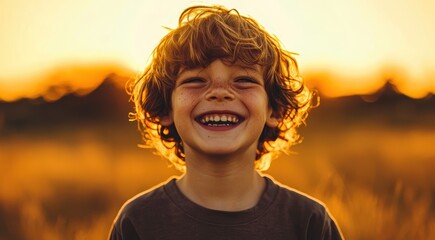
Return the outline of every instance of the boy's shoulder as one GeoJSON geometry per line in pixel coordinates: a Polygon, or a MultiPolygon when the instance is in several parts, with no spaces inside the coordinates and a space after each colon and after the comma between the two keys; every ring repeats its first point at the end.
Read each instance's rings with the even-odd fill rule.
{"type": "Polygon", "coordinates": [[[158,208],[168,200],[168,196],[165,192],[165,186],[172,181],[175,181],[175,178],[172,178],[155,186],[151,188],[136,195],[128,200],[123,206],[120,212],[130,216],[133,216],[141,212],[143,212],[149,209],[150,210],[158,208]]]}
{"type": "Polygon", "coordinates": [[[279,208],[285,212],[298,215],[298,213],[306,216],[312,214],[318,214],[323,215],[327,213],[325,205],[319,200],[302,192],[280,183],[275,180],[269,176],[264,176],[269,181],[278,189],[274,203],[279,208]]]}
{"type": "Polygon", "coordinates": [[[304,232],[308,234],[308,239],[343,239],[339,228],[325,206],[322,202],[304,193],[274,181],[274,184],[278,187],[273,211],[271,208],[272,215],[280,221],[285,223],[290,228],[295,228],[291,231],[298,232],[304,232]]]}
{"type": "Polygon", "coordinates": [[[165,192],[164,186],[171,181],[176,181],[173,179],[158,185],[150,189],[140,193],[128,200],[121,208],[113,224],[109,238],[110,239],[141,239],[141,236],[156,225],[164,225],[164,219],[162,217],[167,209],[168,203],[169,201],[165,192]]]}

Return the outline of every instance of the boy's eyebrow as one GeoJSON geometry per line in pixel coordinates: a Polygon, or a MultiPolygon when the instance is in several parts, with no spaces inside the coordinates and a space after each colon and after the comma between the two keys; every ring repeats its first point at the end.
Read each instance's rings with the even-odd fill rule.
{"type": "Polygon", "coordinates": [[[260,69],[249,66],[241,66],[242,69],[246,70],[250,70],[257,73],[261,73],[261,70],[260,69]]]}
{"type": "Polygon", "coordinates": [[[255,67],[260,65],[256,64],[248,64],[244,63],[239,60],[234,63],[228,64],[231,65],[243,68],[247,68],[253,70],[258,71],[258,68],[255,67]]]}
{"type": "MultiPolygon", "coordinates": [[[[179,79],[182,74],[186,71],[193,70],[189,68],[182,67],[182,69],[181,67],[177,75],[176,79],[179,79]]],[[[198,74],[204,70],[204,68],[203,68],[196,74],[198,74]]],[[[193,69],[195,69],[194,67],[193,69]]]]}
{"type": "Polygon", "coordinates": [[[238,66],[245,70],[248,74],[249,76],[249,73],[248,71],[254,72],[252,73],[256,74],[260,74],[260,75],[262,74],[262,70],[260,66],[259,68],[259,65],[253,65],[255,66],[243,64],[238,64],[235,66],[238,66]]]}
{"type": "Polygon", "coordinates": [[[260,65],[256,64],[246,64],[239,61],[239,62],[234,63],[233,65],[237,66],[246,70],[246,69],[251,70],[257,72],[259,72],[260,74],[261,70],[262,70],[260,65]]]}
{"type": "Polygon", "coordinates": [[[178,76],[179,76],[185,72],[187,70],[189,70],[187,68],[183,67],[181,67],[178,72],[177,75],[178,76]]]}
{"type": "Polygon", "coordinates": [[[242,64],[236,64],[242,68],[245,68],[243,69],[247,68],[251,70],[257,71],[260,70],[250,65],[242,64]]]}

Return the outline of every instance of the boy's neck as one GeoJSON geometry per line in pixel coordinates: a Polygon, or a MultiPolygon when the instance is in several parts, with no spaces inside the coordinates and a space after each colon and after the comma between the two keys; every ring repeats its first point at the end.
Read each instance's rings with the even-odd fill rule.
{"type": "Polygon", "coordinates": [[[190,158],[186,160],[187,168],[186,172],[176,183],[184,195],[194,202],[202,206],[210,209],[226,211],[239,211],[248,209],[255,206],[264,191],[265,185],[265,181],[255,169],[253,161],[248,158],[243,159],[214,159],[210,161],[203,159],[190,158]]]}

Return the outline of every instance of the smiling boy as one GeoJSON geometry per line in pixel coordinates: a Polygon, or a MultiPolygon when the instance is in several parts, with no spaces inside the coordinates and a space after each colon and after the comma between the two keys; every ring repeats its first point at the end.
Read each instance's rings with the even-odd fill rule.
{"type": "Polygon", "coordinates": [[[141,77],[132,84],[132,98],[136,105],[136,119],[146,144],[157,149],[184,173],[181,177],[172,179],[162,185],[138,195],[125,204],[118,215],[111,231],[110,239],[343,239],[337,226],[322,204],[305,195],[277,184],[268,177],[261,175],[259,171],[267,169],[271,160],[280,151],[287,151],[290,146],[298,142],[297,127],[304,121],[311,106],[312,92],[306,88],[298,74],[297,64],[291,53],[282,49],[278,40],[271,36],[251,18],[242,16],[236,11],[217,6],[210,7],[199,6],[186,9],[181,15],[179,26],[164,37],[154,51],[152,60],[141,77]]]}

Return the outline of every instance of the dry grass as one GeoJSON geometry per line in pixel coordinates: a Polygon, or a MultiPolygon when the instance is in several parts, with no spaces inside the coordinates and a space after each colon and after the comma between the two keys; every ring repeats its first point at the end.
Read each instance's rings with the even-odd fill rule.
{"type": "MultiPolygon", "coordinates": [[[[165,180],[178,172],[171,168],[167,168],[167,163],[146,150],[136,148],[137,136],[133,128],[128,129],[103,126],[98,128],[88,127],[50,132],[19,133],[0,138],[0,239],[33,239],[36,235],[40,239],[104,239],[107,235],[112,221],[123,202],[137,193],[165,180]]],[[[280,182],[305,192],[325,202],[329,209],[340,225],[347,239],[435,239],[435,184],[433,172],[435,161],[435,129],[401,128],[363,124],[341,131],[334,129],[305,133],[306,142],[294,149],[299,153],[290,157],[284,156],[274,162],[268,173],[280,182]]]]}

